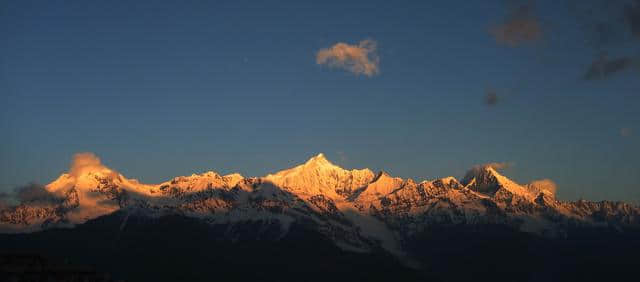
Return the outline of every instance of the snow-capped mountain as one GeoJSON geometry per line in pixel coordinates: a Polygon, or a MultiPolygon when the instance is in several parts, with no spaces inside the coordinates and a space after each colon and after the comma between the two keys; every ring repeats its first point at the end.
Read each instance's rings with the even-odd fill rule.
{"type": "MultiPolygon", "coordinates": [[[[412,180],[394,177],[384,172],[375,173],[368,169],[346,170],[331,163],[320,153],[301,165],[262,177],[246,178],[239,174],[222,175],[213,172],[177,177],[159,184],[144,184],[128,178],[105,166],[93,155],[78,156],[69,172],[43,187],[49,198],[45,201],[40,198],[9,206],[0,212],[0,231],[7,233],[21,233],[53,228],[70,228],[101,216],[119,212],[153,218],[176,214],[199,219],[213,225],[222,224],[230,226],[224,235],[230,240],[246,235],[246,230],[233,226],[243,226],[249,223],[263,227],[253,231],[257,237],[263,237],[265,230],[269,230],[269,237],[276,240],[286,235],[292,223],[305,224],[333,241],[335,245],[346,250],[364,252],[380,248],[401,258],[408,252],[406,244],[420,233],[435,227],[488,224],[505,226],[522,232],[548,237],[566,237],[570,229],[578,227],[611,227],[622,232],[627,228],[640,226],[640,208],[618,202],[566,202],[555,199],[554,190],[543,183],[519,184],[502,175],[490,166],[475,167],[461,180],[449,177],[416,183],[412,180]]],[[[125,220],[120,228],[127,228],[125,220]]]]}

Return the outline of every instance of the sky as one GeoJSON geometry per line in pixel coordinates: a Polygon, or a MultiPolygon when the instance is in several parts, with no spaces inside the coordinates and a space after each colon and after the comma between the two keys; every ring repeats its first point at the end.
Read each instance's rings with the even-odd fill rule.
{"type": "Polygon", "coordinates": [[[3,0],[0,7],[0,192],[33,182],[46,184],[68,169],[73,153],[94,152],[104,163],[129,177],[154,184],[177,176],[213,170],[222,174],[238,172],[246,176],[260,176],[296,165],[321,152],[332,162],[346,168],[368,168],[386,171],[395,176],[423,180],[452,175],[460,178],[473,165],[495,162],[508,164],[502,173],[521,183],[547,178],[557,183],[559,199],[620,200],[637,203],[640,199],[640,1],[574,0],[546,1],[212,1],[53,1],[3,0]]]}

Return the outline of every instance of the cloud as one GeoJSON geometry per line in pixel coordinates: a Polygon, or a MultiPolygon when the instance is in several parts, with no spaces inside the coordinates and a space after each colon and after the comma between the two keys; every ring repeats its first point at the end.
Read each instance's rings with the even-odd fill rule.
{"type": "Polygon", "coordinates": [[[49,191],[43,186],[35,183],[31,183],[24,186],[21,186],[14,189],[12,194],[4,194],[0,200],[5,203],[0,204],[0,208],[4,204],[6,207],[4,208],[15,205],[11,203],[20,204],[27,204],[31,206],[47,206],[59,204],[64,201],[64,198],[54,194],[49,191]]]}
{"type": "Polygon", "coordinates": [[[513,165],[512,163],[504,162],[490,162],[492,163],[488,163],[480,165],[480,167],[484,168],[485,167],[490,167],[494,169],[499,171],[502,170],[512,167],[513,165]]]}
{"type": "Polygon", "coordinates": [[[510,11],[509,14],[503,23],[497,26],[493,27],[489,30],[490,34],[495,38],[496,42],[507,45],[511,47],[517,47],[522,43],[539,40],[542,36],[542,30],[537,18],[532,15],[532,4],[523,4],[510,11]]]}
{"type": "Polygon", "coordinates": [[[105,172],[111,174],[117,174],[117,172],[113,171],[107,167],[102,164],[100,159],[95,154],[88,152],[84,152],[82,153],[78,153],[73,156],[72,162],[70,166],[69,174],[74,177],[81,175],[85,171],[100,171],[105,172]]]}
{"type": "Polygon", "coordinates": [[[376,53],[377,43],[372,40],[363,40],[357,45],[352,45],[340,42],[329,48],[322,49],[316,53],[316,63],[320,65],[327,65],[330,67],[344,69],[358,75],[365,75],[370,77],[379,73],[379,58],[376,53]]]}
{"type": "Polygon", "coordinates": [[[497,104],[499,99],[496,91],[492,89],[488,89],[486,90],[485,99],[485,103],[490,106],[496,105],[497,104]]]}
{"type": "Polygon", "coordinates": [[[47,202],[53,199],[55,199],[50,192],[46,190],[44,186],[35,183],[31,183],[24,186],[19,187],[14,190],[16,199],[23,203],[28,202],[47,202]]]}
{"type": "Polygon", "coordinates": [[[633,134],[633,130],[631,128],[625,127],[626,128],[621,128],[620,131],[620,135],[623,137],[628,137],[632,135],[633,134]]]}
{"type": "Polygon", "coordinates": [[[632,34],[640,39],[640,0],[636,0],[631,4],[626,5],[624,9],[625,19],[628,24],[632,34]]]}
{"type": "Polygon", "coordinates": [[[549,179],[542,179],[538,180],[535,180],[528,184],[528,188],[533,191],[537,193],[539,193],[543,191],[547,191],[555,195],[557,190],[557,186],[555,182],[549,179]]]}
{"type": "Polygon", "coordinates": [[[343,151],[339,151],[337,152],[339,160],[343,165],[348,161],[348,157],[346,155],[343,151]]]}
{"type": "Polygon", "coordinates": [[[583,77],[586,80],[590,80],[605,79],[615,74],[631,68],[634,64],[634,60],[629,57],[622,57],[614,59],[608,59],[606,54],[602,54],[600,57],[593,61],[585,73],[583,77]]]}

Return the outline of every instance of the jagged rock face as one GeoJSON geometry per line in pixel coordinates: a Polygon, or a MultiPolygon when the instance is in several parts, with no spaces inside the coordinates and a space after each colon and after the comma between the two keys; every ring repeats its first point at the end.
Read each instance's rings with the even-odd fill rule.
{"type": "Polygon", "coordinates": [[[47,219],[57,219],[56,207],[52,206],[48,207],[36,207],[23,204],[13,208],[4,210],[0,214],[0,221],[16,225],[22,225],[26,226],[34,222],[42,222],[47,219]]]}
{"type": "Polygon", "coordinates": [[[462,183],[472,190],[478,192],[492,195],[496,193],[500,189],[500,185],[495,175],[491,170],[483,168],[474,168],[466,174],[462,182],[462,183]]]}
{"type": "Polygon", "coordinates": [[[245,226],[260,226],[284,236],[292,223],[301,223],[311,226],[344,249],[363,251],[381,248],[401,257],[404,252],[401,247],[404,240],[436,226],[499,224],[521,231],[547,236],[563,236],[568,229],[576,226],[609,225],[622,229],[640,225],[640,209],[624,203],[579,201],[574,203],[558,201],[551,190],[542,185],[519,185],[489,167],[473,169],[461,182],[451,177],[416,183],[410,179],[395,178],[383,172],[375,174],[370,170],[345,170],[331,163],[321,154],[301,165],[263,177],[245,178],[238,174],[222,175],[212,172],[176,178],[156,185],[142,184],[105,167],[96,170],[84,169],[81,173],[65,174],[45,187],[60,200],[45,204],[24,203],[0,211],[0,231],[13,232],[29,232],[54,227],[68,227],[116,211],[132,212],[150,217],[176,214],[203,219],[212,224],[226,224],[239,227],[228,231],[230,239],[241,235],[238,230],[246,230],[245,226]]]}

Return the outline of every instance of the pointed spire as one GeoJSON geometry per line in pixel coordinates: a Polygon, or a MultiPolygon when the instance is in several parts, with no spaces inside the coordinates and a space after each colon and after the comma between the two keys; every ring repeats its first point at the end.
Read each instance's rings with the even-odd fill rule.
{"type": "Polygon", "coordinates": [[[319,153],[319,154],[311,158],[304,164],[309,165],[310,165],[314,164],[323,166],[324,165],[333,165],[330,161],[326,159],[325,155],[323,153],[319,153]]]}
{"type": "Polygon", "coordinates": [[[311,158],[310,160],[325,160],[325,161],[327,160],[324,154],[323,153],[319,153],[319,154],[311,158]]]}

